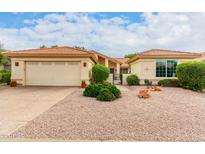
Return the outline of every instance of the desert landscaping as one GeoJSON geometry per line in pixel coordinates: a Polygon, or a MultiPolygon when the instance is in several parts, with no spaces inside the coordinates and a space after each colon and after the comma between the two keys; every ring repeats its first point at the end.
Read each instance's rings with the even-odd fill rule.
{"type": "Polygon", "coordinates": [[[61,140],[76,141],[83,140],[87,141],[91,140],[102,141],[179,141],[205,141],[205,106],[204,102],[205,98],[205,94],[179,88],[163,87],[161,91],[155,91],[151,92],[151,97],[148,99],[141,99],[137,97],[137,92],[147,87],[143,86],[118,86],[122,93],[122,97],[112,102],[98,102],[95,98],[85,97],[82,96],[82,89],[78,89],[73,93],[68,95],[62,100],[45,112],[29,122],[24,126],[12,133],[10,137],[20,137],[33,140],[36,139],[44,140],[48,139],[61,140]]]}

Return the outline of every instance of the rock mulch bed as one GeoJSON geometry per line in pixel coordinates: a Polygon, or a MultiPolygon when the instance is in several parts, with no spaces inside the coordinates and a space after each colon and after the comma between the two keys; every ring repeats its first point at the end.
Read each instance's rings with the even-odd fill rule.
{"type": "Polygon", "coordinates": [[[35,119],[31,121],[12,134],[14,136],[22,136],[26,138],[39,139],[48,139],[79,140],[87,140],[108,141],[106,140],[119,141],[121,140],[126,141],[205,141],[205,94],[202,94],[179,88],[162,88],[162,92],[151,92],[152,97],[148,99],[141,99],[136,96],[136,92],[145,87],[126,87],[129,89],[122,92],[122,98],[119,99],[112,102],[100,102],[88,97],[82,97],[82,90],[79,90],[68,96],[63,100],[35,119]]]}

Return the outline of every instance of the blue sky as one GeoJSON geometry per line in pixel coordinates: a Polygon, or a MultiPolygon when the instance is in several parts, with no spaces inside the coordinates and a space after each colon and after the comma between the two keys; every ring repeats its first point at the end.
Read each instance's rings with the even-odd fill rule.
{"type": "Polygon", "coordinates": [[[42,45],[50,46],[58,44],[60,46],[83,46],[88,49],[92,50],[96,50],[108,55],[115,57],[123,57],[125,54],[142,51],[155,48],[160,49],[182,50],[196,52],[205,51],[205,13],[146,13],[134,12],[130,13],[126,12],[98,13],[58,13],[54,12],[44,13],[37,13],[0,13],[0,43],[4,45],[4,48],[11,50],[27,49],[32,48],[37,48],[42,45]]]}
{"type": "MultiPolygon", "coordinates": [[[[55,13],[56,14],[62,14],[60,15],[66,14],[62,12],[60,13],[50,12],[34,13],[36,12],[26,13],[20,13],[16,12],[18,13],[0,13],[0,27],[5,28],[3,27],[12,28],[21,28],[27,25],[22,22],[26,19],[37,19],[42,18],[47,15],[55,13]]],[[[112,18],[118,16],[124,16],[130,19],[131,22],[142,22],[142,18],[140,18],[140,15],[143,13],[138,12],[134,13],[134,12],[107,12],[103,13],[91,13],[90,16],[92,16],[96,18],[97,19],[101,19],[112,18]]]]}

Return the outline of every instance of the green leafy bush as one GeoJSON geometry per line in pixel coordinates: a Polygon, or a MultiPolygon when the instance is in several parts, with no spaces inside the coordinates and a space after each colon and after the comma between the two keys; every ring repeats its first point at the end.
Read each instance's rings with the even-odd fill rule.
{"type": "Polygon", "coordinates": [[[0,82],[1,84],[2,77],[2,73],[0,73],[0,82]]]}
{"type": "Polygon", "coordinates": [[[202,91],[205,87],[205,62],[185,62],[187,63],[182,63],[177,66],[176,73],[179,80],[181,86],[184,88],[190,89],[196,91],[202,91]]]}
{"type": "Polygon", "coordinates": [[[113,100],[116,98],[119,98],[121,95],[121,91],[114,85],[108,82],[104,82],[102,83],[98,83],[92,84],[94,83],[89,84],[85,89],[83,93],[84,96],[91,97],[97,97],[99,96],[99,98],[98,100],[106,101],[113,100]],[[101,91],[105,89],[109,90],[101,93],[101,91]],[[114,96],[114,98],[110,99],[110,98],[113,94],[114,96]],[[107,94],[108,92],[109,91],[110,94],[107,94]],[[108,97],[109,98],[104,98],[104,97],[108,97]],[[100,92],[101,94],[101,96],[98,95],[100,95],[100,92]]]}
{"type": "Polygon", "coordinates": [[[1,83],[5,83],[10,84],[11,78],[11,72],[8,70],[1,70],[0,73],[1,74],[0,77],[0,81],[1,83]]]}
{"type": "Polygon", "coordinates": [[[115,98],[114,94],[108,89],[106,88],[102,88],[99,93],[99,94],[96,98],[97,100],[104,101],[113,101],[115,98]]]}
{"type": "Polygon", "coordinates": [[[152,81],[151,81],[147,79],[146,80],[145,78],[144,83],[146,86],[151,86],[152,85],[152,81]]]}
{"type": "Polygon", "coordinates": [[[114,85],[108,82],[104,82],[103,85],[103,87],[108,89],[113,93],[116,98],[119,98],[121,95],[121,91],[114,85]]]}
{"type": "Polygon", "coordinates": [[[158,83],[158,85],[168,87],[179,87],[180,86],[179,81],[178,79],[162,79],[164,80],[160,80],[158,83]]]}
{"type": "Polygon", "coordinates": [[[139,85],[139,77],[138,79],[137,75],[130,75],[127,77],[127,81],[128,85],[139,85]]]}
{"type": "Polygon", "coordinates": [[[103,65],[99,64],[97,64],[93,66],[92,71],[92,77],[94,81],[94,82],[99,83],[103,82],[103,81],[107,80],[107,79],[109,76],[110,72],[108,68],[103,65]]]}
{"type": "Polygon", "coordinates": [[[89,97],[96,97],[98,95],[99,91],[97,88],[99,88],[95,85],[97,84],[92,84],[92,83],[88,85],[83,92],[83,95],[89,97]]]}

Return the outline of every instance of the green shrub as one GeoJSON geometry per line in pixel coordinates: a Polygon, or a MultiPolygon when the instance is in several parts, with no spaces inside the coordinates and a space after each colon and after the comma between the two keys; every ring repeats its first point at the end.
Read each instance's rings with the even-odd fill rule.
{"type": "Polygon", "coordinates": [[[115,98],[114,94],[108,89],[106,88],[102,88],[99,93],[99,94],[96,98],[97,100],[104,101],[113,101],[115,98]]]}
{"type": "Polygon", "coordinates": [[[202,91],[205,87],[205,62],[185,62],[187,63],[182,63],[177,66],[176,73],[179,80],[180,85],[184,88],[185,88],[197,91],[202,91]]]}
{"type": "Polygon", "coordinates": [[[1,84],[2,77],[2,73],[0,73],[0,82],[1,84]]]}
{"type": "Polygon", "coordinates": [[[108,89],[113,93],[116,98],[119,98],[121,95],[121,91],[114,85],[108,82],[104,82],[103,84],[104,88],[107,88],[108,89]]]}
{"type": "Polygon", "coordinates": [[[93,66],[92,71],[92,77],[94,81],[94,82],[99,83],[104,81],[107,80],[108,76],[109,77],[110,72],[108,68],[103,65],[99,64],[97,64],[93,66]]]}
{"type": "Polygon", "coordinates": [[[160,80],[158,83],[158,85],[168,87],[179,87],[179,80],[177,79],[162,79],[164,80],[160,80]]]}
{"type": "Polygon", "coordinates": [[[138,79],[137,75],[130,75],[127,77],[127,81],[128,85],[139,85],[139,77],[138,79]]]}
{"type": "Polygon", "coordinates": [[[99,91],[97,88],[96,84],[89,84],[85,89],[83,92],[83,95],[89,97],[96,97],[98,95],[99,91]]]}
{"type": "Polygon", "coordinates": [[[110,100],[110,99],[111,96],[105,92],[102,93],[101,96],[99,96],[101,91],[106,89],[109,90],[110,94],[111,92],[113,96],[114,94],[114,98],[112,98],[111,100],[115,100],[113,99],[118,98],[121,96],[121,91],[114,85],[108,82],[105,82],[101,83],[96,83],[94,84],[92,83],[87,86],[83,92],[83,95],[89,97],[99,97],[97,96],[101,97],[97,100],[101,100],[105,101],[107,99],[107,101],[110,100]],[[103,98],[105,97],[107,97],[109,98],[103,98]]]}
{"type": "Polygon", "coordinates": [[[152,81],[149,81],[147,78],[146,80],[145,78],[144,83],[146,86],[151,86],[152,85],[152,81]]]}
{"type": "Polygon", "coordinates": [[[1,75],[0,80],[1,83],[5,83],[10,84],[11,78],[11,72],[8,70],[1,70],[0,73],[1,74],[0,77],[1,75]]]}
{"type": "Polygon", "coordinates": [[[11,73],[11,71],[9,70],[0,70],[0,73],[11,73]]]}

